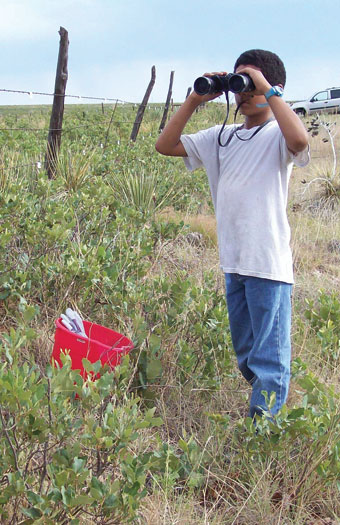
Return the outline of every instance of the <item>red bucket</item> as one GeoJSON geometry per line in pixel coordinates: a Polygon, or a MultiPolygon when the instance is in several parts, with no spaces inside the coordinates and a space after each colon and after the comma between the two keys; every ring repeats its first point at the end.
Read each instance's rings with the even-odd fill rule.
{"type": "Polygon", "coordinates": [[[94,363],[100,360],[103,366],[106,362],[112,369],[116,366],[120,364],[122,357],[130,352],[133,347],[132,341],[125,336],[108,328],[87,321],[83,321],[85,332],[88,338],[86,338],[70,331],[61,323],[61,317],[55,321],[56,326],[55,339],[52,355],[52,357],[61,367],[60,353],[68,351],[72,361],[72,369],[79,370],[81,375],[86,378],[87,374],[81,361],[85,358],[92,363],[94,363]]]}

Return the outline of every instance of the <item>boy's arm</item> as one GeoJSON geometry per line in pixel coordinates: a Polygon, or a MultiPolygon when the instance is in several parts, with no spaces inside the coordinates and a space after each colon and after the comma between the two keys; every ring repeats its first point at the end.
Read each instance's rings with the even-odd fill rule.
{"type": "MultiPolygon", "coordinates": [[[[287,144],[288,149],[294,154],[304,150],[308,145],[308,134],[303,124],[298,116],[282,98],[278,96],[271,96],[267,101],[276,119],[287,144]]],[[[244,68],[243,72],[249,74],[252,78],[256,87],[255,95],[263,95],[272,87],[260,71],[255,70],[252,68],[244,68]]]]}
{"type": "MultiPolygon", "coordinates": [[[[155,145],[156,150],[163,155],[172,156],[186,157],[187,155],[186,151],[180,139],[184,128],[190,118],[199,105],[203,103],[214,99],[221,95],[221,93],[199,96],[194,90],[172,117],[160,135],[155,145]]],[[[218,73],[222,75],[226,73],[218,73]]]]}
{"type": "Polygon", "coordinates": [[[288,149],[294,154],[305,150],[308,145],[308,135],[306,130],[299,117],[281,97],[275,96],[271,96],[268,100],[269,105],[278,123],[287,145],[288,149]]]}

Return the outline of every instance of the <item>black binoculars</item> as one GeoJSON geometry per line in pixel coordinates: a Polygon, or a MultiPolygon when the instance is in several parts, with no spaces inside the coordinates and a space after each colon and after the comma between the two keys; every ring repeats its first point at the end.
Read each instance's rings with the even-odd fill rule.
{"type": "Polygon", "coordinates": [[[234,93],[247,92],[255,90],[255,86],[251,78],[248,74],[233,74],[232,73],[225,75],[213,75],[210,77],[202,76],[197,78],[194,83],[194,90],[197,94],[202,95],[211,94],[230,91],[234,93]]]}

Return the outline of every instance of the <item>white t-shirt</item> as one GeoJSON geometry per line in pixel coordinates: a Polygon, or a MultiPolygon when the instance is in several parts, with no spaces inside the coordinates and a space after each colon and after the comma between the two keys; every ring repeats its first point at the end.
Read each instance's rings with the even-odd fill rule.
{"type": "MultiPolygon", "coordinates": [[[[183,158],[187,168],[191,171],[203,166],[207,173],[217,220],[217,229],[221,266],[224,272],[251,276],[293,283],[293,269],[290,245],[290,230],[286,211],[289,180],[293,165],[304,166],[309,162],[309,147],[295,156],[288,150],[285,140],[276,121],[272,121],[265,125],[250,141],[242,141],[234,135],[227,147],[219,147],[218,136],[221,126],[216,126],[191,135],[182,135],[181,140],[188,156],[183,158]]],[[[250,137],[257,128],[237,130],[237,134],[244,139],[250,137]]],[[[223,145],[235,126],[225,126],[221,139],[223,145]]]]}

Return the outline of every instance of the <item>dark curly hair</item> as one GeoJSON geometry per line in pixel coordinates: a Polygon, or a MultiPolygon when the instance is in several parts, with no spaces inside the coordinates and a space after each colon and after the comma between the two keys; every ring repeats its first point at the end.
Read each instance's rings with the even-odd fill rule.
{"type": "Polygon", "coordinates": [[[284,65],[281,59],[274,53],[269,51],[258,49],[254,49],[243,52],[235,62],[234,71],[241,65],[253,65],[261,69],[261,71],[266,79],[272,86],[281,84],[285,87],[286,79],[286,73],[284,65]]]}

